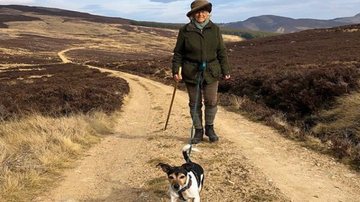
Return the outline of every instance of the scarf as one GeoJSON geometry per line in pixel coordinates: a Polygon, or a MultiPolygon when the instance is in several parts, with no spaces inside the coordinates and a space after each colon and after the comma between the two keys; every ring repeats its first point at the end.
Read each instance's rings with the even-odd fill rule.
{"type": "Polygon", "coordinates": [[[208,17],[203,23],[198,23],[194,18],[192,21],[197,28],[201,30],[208,24],[210,20],[209,19],[208,17]]]}

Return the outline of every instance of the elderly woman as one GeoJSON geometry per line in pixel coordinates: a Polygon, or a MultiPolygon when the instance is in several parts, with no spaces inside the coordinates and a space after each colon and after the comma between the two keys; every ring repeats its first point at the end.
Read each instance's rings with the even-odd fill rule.
{"type": "Polygon", "coordinates": [[[205,135],[209,137],[209,142],[217,142],[219,138],[214,130],[214,121],[217,111],[217,91],[220,78],[226,79],[230,78],[228,61],[225,47],[219,27],[210,20],[210,13],[212,10],[212,4],[205,0],[196,0],[191,3],[191,10],[186,14],[190,19],[189,23],[180,28],[175,49],[174,50],[172,70],[174,81],[179,82],[182,78],[186,85],[189,97],[189,104],[193,125],[195,129],[195,133],[191,142],[196,144],[203,140],[204,129],[203,128],[202,111],[203,99],[205,107],[205,135]],[[179,76],[179,68],[182,67],[183,72],[179,76]]]}

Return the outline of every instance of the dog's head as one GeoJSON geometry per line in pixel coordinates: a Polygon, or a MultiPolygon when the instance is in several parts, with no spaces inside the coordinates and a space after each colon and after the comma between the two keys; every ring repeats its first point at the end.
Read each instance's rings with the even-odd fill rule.
{"type": "Polygon", "coordinates": [[[187,181],[187,177],[188,177],[187,173],[191,170],[192,166],[192,164],[188,163],[186,163],[181,166],[171,166],[168,164],[160,163],[156,166],[162,167],[161,168],[167,175],[167,176],[172,188],[177,191],[184,187],[187,181]]]}

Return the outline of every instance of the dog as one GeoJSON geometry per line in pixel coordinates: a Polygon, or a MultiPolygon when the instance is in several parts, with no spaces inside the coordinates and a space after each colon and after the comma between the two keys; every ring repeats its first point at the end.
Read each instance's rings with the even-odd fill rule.
{"type": "MultiPolygon", "coordinates": [[[[180,201],[188,201],[192,200],[195,202],[200,202],[200,192],[203,186],[204,180],[204,169],[198,164],[191,161],[188,153],[192,146],[188,144],[183,147],[182,152],[184,159],[187,162],[180,166],[171,166],[168,164],[160,163],[156,166],[160,166],[163,171],[167,174],[168,179],[170,183],[169,190],[171,202],[180,201]]],[[[191,149],[194,151],[199,151],[196,149],[191,149]]]]}

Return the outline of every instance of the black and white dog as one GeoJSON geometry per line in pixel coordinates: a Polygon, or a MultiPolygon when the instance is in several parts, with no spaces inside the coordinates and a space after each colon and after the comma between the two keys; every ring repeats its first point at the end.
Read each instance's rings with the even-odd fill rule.
{"type": "MultiPolygon", "coordinates": [[[[191,161],[188,155],[191,145],[188,144],[184,146],[182,150],[183,156],[186,162],[186,163],[180,166],[175,166],[173,167],[167,164],[161,163],[158,164],[167,175],[170,183],[169,189],[171,200],[171,202],[180,201],[187,201],[192,200],[195,202],[200,202],[200,192],[202,188],[204,180],[204,170],[200,165],[195,163],[191,161]]],[[[193,151],[197,151],[195,148],[193,151]]]]}

